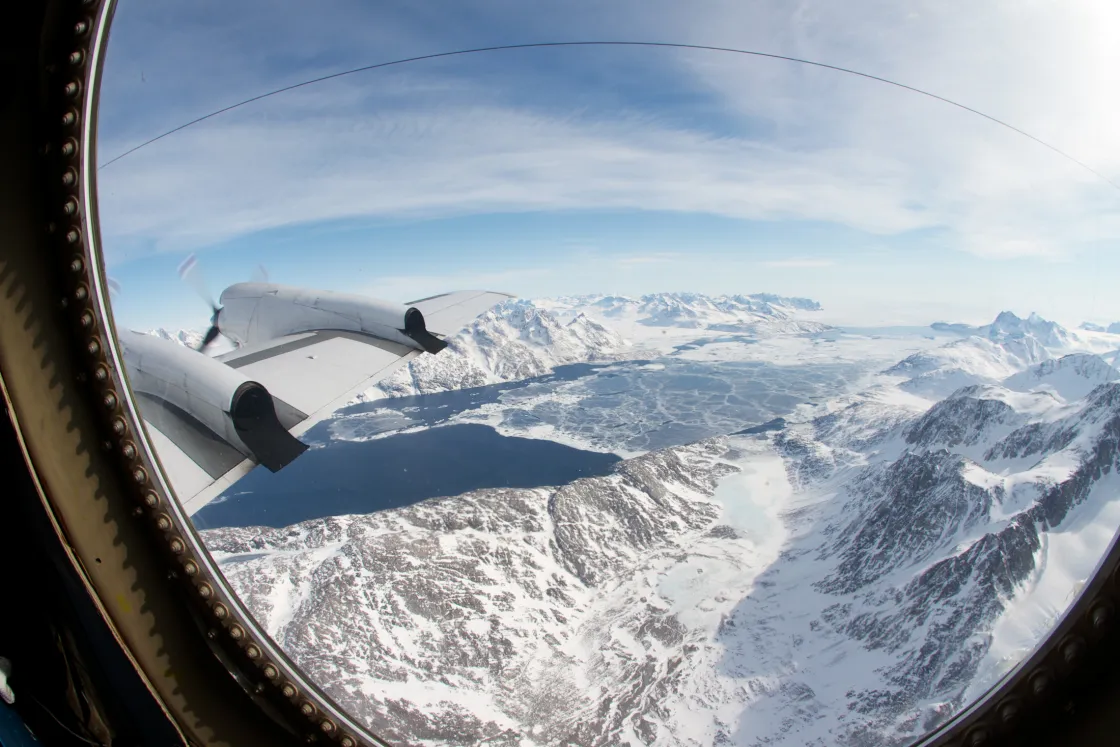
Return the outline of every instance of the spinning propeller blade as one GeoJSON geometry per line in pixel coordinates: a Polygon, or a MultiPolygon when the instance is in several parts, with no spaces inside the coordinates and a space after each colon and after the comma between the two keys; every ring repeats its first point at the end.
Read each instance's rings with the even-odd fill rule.
{"type": "Polygon", "coordinates": [[[196,350],[203,353],[207,347],[214,342],[221,332],[219,326],[219,316],[222,309],[216,302],[208,287],[198,262],[196,255],[192,253],[178,266],[178,274],[210,307],[212,311],[210,327],[207,331],[202,342],[196,350]]]}

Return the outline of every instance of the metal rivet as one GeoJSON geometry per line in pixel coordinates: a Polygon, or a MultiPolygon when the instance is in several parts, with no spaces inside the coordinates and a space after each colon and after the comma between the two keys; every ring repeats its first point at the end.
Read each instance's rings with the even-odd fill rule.
{"type": "Polygon", "coordinates": [[[184,573],[189,577],[193,577],[197,575],[199,571],[198,565],[192,560],[187,559],[183,564],[184,573]]]}
{"type": "Polygon", "coordinates": [[[356,743],[351,737],[347,736],[343,736],[339,741],[341,747],[356,747],[356,743]]]}
{"type": "Polygon", "coordinates": [[[1061,648],[1062,655],[1064,660],[1067,664],[1071,664],[1080,657],[1084,649],[1084,644],[1079,638],[1071,638],[1064,643],[1061,648]]]}
{"type": "Polygon", "coordinates": [[[222,620],[229,616],[228,610],[221,602],[216,602],[213,607],[213,614],[217,619],[222,620]]]}
{"type": "Polygon", "coordinates": [[[209,599],[213,594],[213,589],[207,582],[203,582],[198,585],[198,591],[200,595],[204,599],[209,599]]]}
{"type": "Polygon", "coordinates": [[[329,734],[333,733],[335,730],[335,725],[331,721],[324,719],[320,724],[320,728],[324,733],[329,734]]]}
{"type": "Polygon", "coordinates": [[[165,514],[160,514],[156,519],[156,527],[161,531],[170,531],[173,525],[170,517],[165,514]]]}
{"type": "Polygon", "coordinates": [[[74,244],[80,241],[81,237],[81,232],[76,228],[72,228],[65,233],[65,238],[68,243],[74,244]]]}
{"type": "Polygon", "coordinates": [[[80,84],[76,81],[69,81],[64,87],[64,94],[68,97],[73,97],[77,95],[80,90],[80,84]]]}
{"type": "Polygon", "coordinates": [[[1050,676],[1045,671],[1039,671],[1030,677],[1030,686],[1033,693],[1037,696],[1042,696],[1049,689],[1051,682],[1050,676]]]}
{"type": "Polygon", "coordinates": [[[230,636],[233,640],[238,641],[244,638],[245,632],[243,628],[236,624],[230,626],[228,631],[230,636]]]}
{"type": "Polygon", "coordinates": [[[88,32],[89,28],[89,24],[86,20],[81,20],[76,22],[74,26],[74,32],[75,36],[81,36],[88,32]]]}
{"type": "Polygon", "coordinates": [[[308,717],[315,715],[316,710],[314,706],[311,702],[304,700],[300,705],[300,710],[302,714],[308,717]]]}
{"type": "Polygon", "coordinates": [[[154,491],[148,491],[144,497],[144,504],[153,509],[159,506],[160,501],[159,497],[154,491]]]}
{"type": "Polygon", "coordinates": [[[246,654],[250,659],[255,660],[259,658],[262,653],[259,647],[254,644],[249,644],[245,650],[246,654]]]}
{"type": "Polygon", "coordinates": [[[1111,621],[1111,612],[1109,604],[1105,603],[1097,606],[1091,613],[1091,621],[1094,628],[1099,632],[1104,630],[1111,621]]]}
{"type": "Polygon", "coordinates": [[[146,471],[142,467],[138,467],[133,470],[132,475],[135,482],[139,484],[144,484],[147,480],[148,477],[146,471]]]}
{"type": "Polygon", "coordinates": [[[63,206],[63,212],[67,215],[72,215],[76,213],[78,206],[76,200],[71,198],[66,201],[63,206]]]}
{"type": "Polygon", "coordinates": [[[136,447],[130,442],[125,442],[121,447],[121,453],[125,458],[130,460],[136,458],[136,447]]]}
{"type": "Polygon", "coordinates": [[[73,65],[77,65],[82,63],[84,56],[81,50],[74,50],[68,57],[68,62],[73,65]]]}
{"type": "Polygon", "coordinates": [[[120,436],[125,434],[127,428],[126,424],[123,419],[119,418],[115,418],[112,423],[112,429],[115,435],[120,436]]]}
{"type": "Polygon", "coordinates": [[[983,727],[979,727],[969,735],[967,742],[970,747],[980,747],[988,743],[988,739],[989,735],[987,729],[983,727]]]}
{"type": "Polygon", "coordinates": [[[218,638],[218,631],[214,629],[207,630],[207,637],[212,640],[218,638]]]}
{"type": "Polygon", "coordinates": [[[72,126],[76,123],[77,119],[77,115],[75,111],[71,110],[64,113],[62,120],[62,125],[68,127],[72,126]]]}
{"type": "Polygon", "coordinates": [[[105,407],[110,410],[115,408],[117,403],[116,396],[111,392],[107,392],[103,397],[102,401],[105,407]]]}
{"type": "Polygon", "coordinates": [[[66,157],[71,157],[76,154],[78,146],[77,141],[73,138],[68,138],[63,144],[60,149],[61,154],[66,157]]]}
{"type": "Polygon", "coordinates": [[[100,345],[97,339],[95,338],[90,340],[87,344],[87,350],[90,355],[96,355],[100,353],[100,345]]]}
{"type": "Polygon", "coordinates": [[[289,683],[285,683],[282,688],[281,693],[287,698],[292,699],[297,695],[297,691],[295,687],[289,683]]]}
{"type": "MultiPolygon", "coordinates": [[[[94,371],[94,378],[100,382],[105,382],[109,377],[108,369],[103,365],[98,365],[94,371]]],[[[111,405],[106,402],[106,406],[111,407],[115,406],[115,397],[111,405]]]]}
{"type": "Polygon", "coordinates": [[[92,326],[94,320],[92,314],[88,311],[83,312],[79,318],[79,324],[84,328],[88,328],[92,326]]]}
{"type": "Polygon", "coordinates": [[[1017,701],[1007,701],[998,707],[998,712],[1001,719],[1004,723],[1011,723],[1019,714],[1021,709],[1017,701]]]}
{"type": "Polygon", "coordinates": [[[77,172],[73,169],[69,169],[62,174],[62,183],[64,187],[70,187],[77,183],[77,172]]]}
{"type": "Polygon", "coordinates": [[[172,538],[169,543],[169,548],[173,554],[179,555],[185,552],[186,547],[182,540],[178,538],[172,538]]]}
{"type": "Polygon", "coordinates": [[[263,667],[262,671],[266,678],[270,680],[276,679],[279,675],[279,671],[273,664],[267,664],[263,667]]]}
{"type": "Polygon", "coordinates": [[[83,285],[79,285],[75,290],[73,294],[76,300],[80,302],[84,302],[88,297],[88,289],[83,285]]]}

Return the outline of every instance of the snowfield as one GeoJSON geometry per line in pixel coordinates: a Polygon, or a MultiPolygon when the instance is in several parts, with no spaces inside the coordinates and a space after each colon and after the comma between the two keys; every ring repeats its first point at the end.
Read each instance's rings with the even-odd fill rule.
{"type": "MultiPolygon", "coordinates": [[[[922,335],[845,333],[812,321],[814,302],[765,296],[704,297],[666,293],[637,299],[601,297],[510,303],[479,319],[452,342],[457,355],[383,386],[377,397],[517,380],[568,362],[640,360],[658,375],[684,362],[714,366],[763,358],[791,362],[863,360],[868,370],[856,389],[799,406],[779,424],[626,455],[611,474],[551,488],[478,490],[379,513],[330,517],[279,529],[256,527],[206,530],[203,537],[235,588],[273,638],[342,705],[380,736],[398,744],[587,745],[905,745],[945,722],[1028,654],[1077,595],[1120,526],[1120,373],[1109,363],[1120,336],[1005,313],[986,326],[943,325],[922,335]]],[[[495,421],[504,405],[498,401],[482,415],[495,421]]],[[[549,406],[583,407],[575,396],[549,406]]]]}

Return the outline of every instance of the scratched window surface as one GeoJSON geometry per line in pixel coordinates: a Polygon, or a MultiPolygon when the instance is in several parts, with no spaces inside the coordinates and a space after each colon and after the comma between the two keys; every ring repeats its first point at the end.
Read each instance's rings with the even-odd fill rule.
{"type": "Polygon", "coordinates": [[[905,745],[918,741],[985,693],[1038,645],[1078,594],[1120,527],[1115,433],[1120,411],[1120,130],[1120,51],[1115,3],[849,3],[489,2],[123,2],[118,3],[99,96],[97,197],[112,309],[133,395],[166,478],[212,554],[263,630],[319,685],[370,730],[393,744],[618,745],[905,745]]]}

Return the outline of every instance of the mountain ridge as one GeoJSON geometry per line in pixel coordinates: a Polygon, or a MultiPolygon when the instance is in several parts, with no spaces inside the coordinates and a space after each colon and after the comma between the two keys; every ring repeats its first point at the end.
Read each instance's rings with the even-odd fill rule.
{"type": "MultiPolygon", "coordinates": [[[[1050,550],[1055,530],[1077,534],[1075,516],[1090,517],[1112,498],[1120,459],[1120,381],[1109,380],[1094,356],[1057,357],[1030,332],[1006,318],[996,338],[975,336],[897,362],[865,391],[788,416],[776,430],[713,438],[624,460],[612,474],[553,488],[480,490],[379,514],[328,518],[281,529],[210,529],[202,534],[234,585],[275,639],[341,704],[382,735],[402,743],[469,742],[492,737],[504,744],[731,744],[811,745],[908,744],[958,710],[1034,642],[1006,643],[998,628],[1015,600],[1045,593],[1047,573],[1079,577],[1092,571],[1079,559],[1050,550]],[[934,401],[909,395],[908,382],[953,371],[980,378],[934,401]],[[1070,372],[1094,386],[1081,398],[1055,396],[1053,376],[1070,372]]],[[[1086,529],[1077,537],[1088,549],[1102,542],[1086,529]]],[[[1057,330],[1027,319],[1053,341],[1057,330]]]]}

